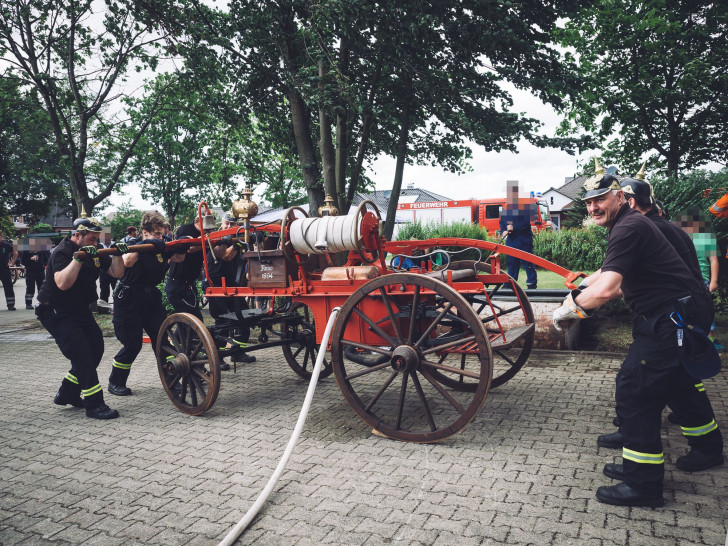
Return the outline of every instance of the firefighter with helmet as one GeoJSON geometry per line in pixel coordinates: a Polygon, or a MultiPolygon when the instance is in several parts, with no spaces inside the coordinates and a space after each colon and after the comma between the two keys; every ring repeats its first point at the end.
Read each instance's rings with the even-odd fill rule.
{"type": "Polygon", "coordinates": [[[88,306],[97,300],[96,282],[102,269],[106,269],[112,277],[120,278],[125,270],[122,255],[128,252],[128,245],[121,242],[112,245],[122,254],[111,257],[99,255],[96,247],[102,227],[98,220],[87,217],[83,207],[81,217],[74,221],[72,233],[57,246],[51,255],[46,271],[45,279],[38,295],[39,304],[35,311],[38,319],[54,338],[61,352],[71,362],[71,368],[66,374],[54,399],[54,403],[62,406],[69,405],[79,408],[84,408],[88,417],[98,419],[114,419],[120,414],[105,404],[97,373],[104,351],[103,335],[88,306]],[[80,250],[86,254],[76,255],[80,250]]]}

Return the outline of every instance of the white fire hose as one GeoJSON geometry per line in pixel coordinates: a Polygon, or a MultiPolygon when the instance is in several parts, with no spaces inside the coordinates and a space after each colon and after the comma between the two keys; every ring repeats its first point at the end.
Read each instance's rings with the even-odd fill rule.
{"type": "Polygon", "coordinates": [[[336,306],[332,311],[324,332],[319,351],[303,405],[293,432],[285,451],[274,472],[263,490],[249,510],[219,544],[219,546],[231,546],[243,532],[258,513],[265,503],[272,492],[286,465],[300,436],[307,417],[319,376],[329,339],[336,318],[341,308],[336,306]]]}
{"type": "Polygon", "coordinates": [[[291,222],[289,233],[291,243],[295,251],[301,254],[311,254],[334,253],[345,251],[356,250],[360,227],[356,222],[358,215],[348,215],[346,216],[332,216],[304,218],[291,222]]]}

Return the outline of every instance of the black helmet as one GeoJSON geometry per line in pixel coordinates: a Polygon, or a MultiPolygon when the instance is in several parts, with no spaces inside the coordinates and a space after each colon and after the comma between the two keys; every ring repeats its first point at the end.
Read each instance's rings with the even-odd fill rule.
{"type": "Polygon", "coordinates": [[[634,197],[640,206],[648,206],[654,204],[654,197],[652,187],[648,182],[634,178],[624,178],[620,184],[626,197],[634,197]]]}
{"type": "Polygon", "coordinates": [[[95,218],[91,217],[87,217],[85,211],[82,206],[81,217],[73,221],[73,228],[74,232],[88,231],[95,232],[101,232],[102,228],[101,223],[95,218]]]}
{"type": "Polygon", "coordinates": [[[600,196],[611,190],[619,190],[620,188],[617,170],[616,166],[611,166],[605,170],[600,164],[597,157],[594,158],[595,168],[595,174],[591,176],[585,181],[583,186],[585,190],[582,200],[585,200],[600,196]]]}
{"type": "Polygon", "coordinates": [[[237,224],[238,221],[232,213],[231,211],[227,211],[224,215],[223,218],[225,222],[237,224]]]}

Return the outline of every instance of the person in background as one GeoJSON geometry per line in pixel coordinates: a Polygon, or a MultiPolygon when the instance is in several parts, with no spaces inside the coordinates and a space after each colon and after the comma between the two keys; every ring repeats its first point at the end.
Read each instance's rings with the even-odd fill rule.
{"type": "Polygon", "coordinates": [[[126,243],[127,244],[134,244],[131,242],[137,239],[137,228],[133,226],[130,226],[126,228],[126,234],[124,238],[122,238],[122,242],[126,243]]]}
{"type": "MultiPolygon", "coordinates": [[[[688,234],[694,245],[703,281],[710,292],[714,293],[718,287],[719,267],[717,239],[710,223],[702,212],[697,209],[689,209],[680,213],[676,216],[675,223],[688,234]]],[[[708,336],[714,344],[717,350],[721,352],[725,351],[725,347],[715,339],[716,325],[713,321],[708,336]]]]}
{"type": "Polygon", "coordinates": [[[165,221],[164,226],[164,231],[162,235],[162,240],[166,241],[164,242],[169,242],[173,240],[173,238],[171,230],[171,226],[169,222],[165,221]]]}
{"type": "MultiPolygon", "coordinates": [[[[535,205],[530,205],[519,202],[519,193],[517,181],[509,181],[507,188],[507,201],[500,217],[500,232],[507,237],[506,246],[533,254],[533,235],[531,224],[536,215],[535,205]]],[[[528,289],[537,289],[537,273],[533,263],[509,255],[507,261],[508,267],[508,275],[517,281],[519,274],[521,263],[523,263],[527,275],[526,283],[528,289]]]]}
{"type": "Polygon", "coordinates": [[[23,250],[20,254],[22,264],[25,268],[26,276],[25,308],[28,310],[33,309],[32,301],[36,290],[39,292],[45,276],[45,268],[50,257],[50,251],[40,247],[44,244],[50,245],[49,239],[47,242],[30,239],[28,242],[28,250],[23,250]]]}
{"type": "Polygon", "coordinates": [[[12,243],[8,240],[3,238],[3,236],[0,232],[0,281],[3,286],[8,311],[15,311],[15,299],[12,279],[10,271],[10,266],[15,264],[18,255],[12,243]]]}

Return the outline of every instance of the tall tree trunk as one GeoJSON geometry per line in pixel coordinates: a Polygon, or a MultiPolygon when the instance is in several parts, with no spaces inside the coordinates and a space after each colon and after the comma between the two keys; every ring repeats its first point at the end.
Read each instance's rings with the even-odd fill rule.
{"type": "Polygon", "coordinates": [[[300,162],[302,167],[304,181],[307,191],[311,216],[314,216],[324,200],[324,193],[321,182],[321,176],[318,168],[316,155],[310,128],[308,113],[302,98],[294,89],[290,89],[288,93],[295,138],[300,162]]]}
{"type": "Polygon", "coordinates": [[[336,132],[337,140],[336,149],[335,172],[336,194],[332,194],[335,198],[336,205],[342,215],[347,214],[350,203],[350,200],[347,204],[346,193],[346,176],[348,160],[349,134],[348,113],[341,113],[337,114],[336,132]]]}
{"type": "Polygon", "coordinates": [[[394,227],[398,203],[398,199],[401,189],[404,167],[407,154],[407,146],[409,130],[411,107],[411,101],[407,101],[403,109],[401,126],[397,146],[397,152],[395,173],[393,185],[387,212],[384,230],[384,235],[387,240],[391,240],[394,227]]]}
{"type": "MultiPolygon", "coordinates": [[[[332,122],[330,116],[319,106],[319,120],[320,134],[319,147],[321,155],[325,194],[333,196],[336,200],[336,162],[331,129],[332,122]]],[[[323,61],[319,59],[318,63],[319,81],[318,85],[319,90],[323,90],[323,80],[324,76],[323,61]]],[[[310,212],[310,216],[314,216],[319,211],[310,212]]]]}

